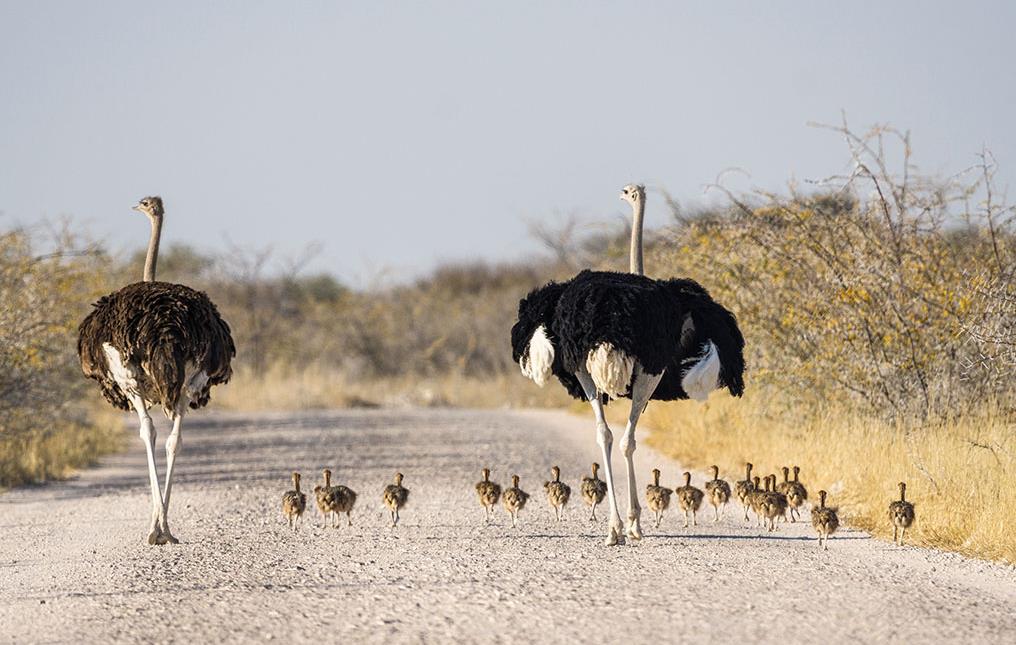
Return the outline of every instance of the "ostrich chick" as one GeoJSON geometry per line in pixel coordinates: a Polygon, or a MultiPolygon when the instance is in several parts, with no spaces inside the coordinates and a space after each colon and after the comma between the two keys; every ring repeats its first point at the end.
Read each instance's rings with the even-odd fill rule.
{"type": "Polygon", "coordinates": [[[282,503],[283,512],[289,523],[290,528],[296,530],[298,522],[306,507],[306,495],[300,489],[300,484],[301,476],[297,471],[292,474],[293,489],[285,492],[283,496],[282,503]]]}
{"type": "Polygon", "coordinates": [[[905,481],[898,484],[900,492],[900,499],[893,502],[889,505],[889,513],[894,529],[894,544],[903,545],[905,533],[906,529],[912,526],[915,519],[915,514],[914,505],[905,499],[906,485],[905,481]]]}
{"type": "Polygon", "coordinates": [[[355,504],[358,494],[346,486],[342,485],[337,485],[332,487],[328,488],[326,495],[326,503],[329,510],[333,513],[336,520],[338,520],[340,514],[345,514],[347,518],[347,525],[352,527],[351,516],[351,512],[355,504]]]}
{"type": "Polygon", "coordinates": [[[331,470],[326,468],[322,470],[323,484],[314,486],[315,501],[319,512],[324,521],[326,526],[331,517],[331,512],[329,498],[329,493],[331,489],[331,470]]]}
{"type": "Polygon", "coordinates": [[[768,531],[772,532],[776,530],[776,517],[785,516],[788,502],[786,495],[776,490],[776,474],[768,476],[766,483],[766,491],[762,496],[759,504],[762,516],[768,522],[768,531]]]}
{"type": "MultiPolygon", "coordinates": [[[[753,479],[753,489],[748,493],[747,498],[748,504],[752,511],[756,517],[756,527],[762,527],[762,519],[761,502],[764,496],[768,491],[762,486],[760,477],[756,476],[753,479]]],[[[766,481],[767,486],[769,481],[767,476],[766,481]]]]}
{"type": "Polygon", "coordinates": [[[598,474],[600,464],[593,462],[592,467],[591,476],[584,476],[581,483],[581,493],[584,500],[591,508],[591,520],[596,521],[595,509],[597,505],[602,502],[606,495],[607,491],[607,486],[605,481],[599,479],[598,474]]]}
{"type": "Polygon", "coordinates": [[[646,486],[646,496],[647,504],[655,515],[655,525],[658,529],[660,525],[664,511],[669,507],[672,490],[660,485],[660,469],[653,469],[652,472],[653,483],[646,486]]]}
{"type": "Polygon", "coordinates": [[[731,497],[731,490],[727,481],[723,480],[718,477],[719,467],[714,464],[711,468],[713,475],[713,479],[705,483],[705,490],[709,497],[710,502],[714,507],[715,517],[713,522],[718,522],[721,518],[720,507],[725,508],[731,497]]]}
{"type": "Polygon", "coordinates": [[[796,518],[800,518],[800,513],[799,509],[808,498],[807,488],[799,481],[800,466],[793,466],[794,478],[790,481],[785,494],[787,498],[791,522],[796,522],[796,518]]]}
{"type": "Polygon", "coordinates": [[[501,496],[501,486],[489,480],[490,472],[490,468],[483,468],[482,473],[483,479],[474,486],[480,503],[484,509],[486,522],[491,519],[493,510],[501,496]]]}
{"type": "Polygon", "coordinates": [[[783,493],[785,496],[790,485],[789,472],[791,468],[784,466],[781,469],[783,476],[783,481],[776,485],[774,489],[776,492],[783,493]]]}
{"type": "Polygon", "coordinates": [[[383,493],[383,502],[390,510],[392,522],[392,529],[397,526],[399,519],[399,510],[406,505],[410,491],[402,485],[403,479],[403,473],[397,472],[394,478],[394,483],[385,486],[383,493]]]}
{"type": "Polygon", "coordinates": [[[697,526],[697,512],[701,505],[704,496],[703,491],[691,485],[691,472],[684,472],[684,478],[685,482],[684,485],[675,489],[679,505],[685,514],[685,522],[684,527],[688,528],[688,518],[690,513],[693,524],[697,526]]]}
{"type": "Polygon", "coordinates": [[[748,512],[750,505],[750,494],[754,492],[755,488],[755,484],[751,475],[753,467],[753,463],[747,462],[745,470],[745,479],[735,482],[735,492],[744,509],[744,520],[749,521],[748,512]]]}
{"type": "Polygon", "coordinates": [[[529,497],[528,493],[522,490],[519,486],[519,476],[516,474],[512,476],[512,486],[504,491],[502,498],[502,502],[504,507],[509,513],[512,519],[512,528],[517,527],[517,520],[518,512],[524,508],[529,497]]]}
{"type": "Polygon", "coordinates": [[[818,534],[819,543],[824,550],[828,550],[827,538],[838,529],[839,522],[836,508],[825,506],[827,492],[820,489],[819,494],[820,503],[818,508],[812,508],[811,517],[812,524],[818,534]]]}
{"type": "Polygon", "coordinates": [[[548,501],[554,509],[558,521],[562,521],[564,506],[569,502],[571,490],[568,485],[560,481],[560,468],[556,465],[552,467],[551,472],[554,479],[544,483],[544,488],[547,494],[548,501]]]}

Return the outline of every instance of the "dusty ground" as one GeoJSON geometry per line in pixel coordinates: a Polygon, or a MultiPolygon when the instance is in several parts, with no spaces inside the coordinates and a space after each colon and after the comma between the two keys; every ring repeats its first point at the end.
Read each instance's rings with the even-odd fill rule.
{"type": "MultiPolygon", "coordinates": [[[[741,525],[733,505],[726,521],[714,526],[705,513],[698,527],[685,530],[672,510],[658,532],[646,524],[646,539],[636,547],[602,547],[604,523],[592,524],[574,499],[566,521],[556,525],[541,493],[548,466],[561,464],[565,480],[575,484],[598,453],[589,421],[556,413],[422,411],[357,411],[257,416],[194,414],[187,420],[171,514],[172,528],[183,544],[156,548],[144,543],[149,496],[141,444],[68,482],[17,491],[0,496],[0,637],[9,642],[224,641],[429,642],[644,642],[651,638],[669,642],[1016,642],[1016,574],[1013,569],[913,547],[900,549],[856,531],[842,530],[824,553],[817,549],[808,524],[787,525],[771,536],[741,525]],[[287,531],[278,508],[293,467],[312,481],[324,465],[361,494],[352,528],[320,528],[311,513],[299,533],[287,531]],[[471,487],[483,464],[491,464],[498,482],[517,472],[533,497],[516,532],[500,511],[495,525],[485,526],[471,487]],[[397,468],[405,473],[412,500],[397,531],[389,530],[379,493],[397,468]]],[[[664,483],[676,484],[680,470],[642,445],[638,452],[642,478],[654,464],[664,469],[664,483]]]]}

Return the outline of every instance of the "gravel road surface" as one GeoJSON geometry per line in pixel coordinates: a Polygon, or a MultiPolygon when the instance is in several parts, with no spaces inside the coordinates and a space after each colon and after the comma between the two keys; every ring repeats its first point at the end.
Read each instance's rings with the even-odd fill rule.
{"type": "MultiPolygon", "coordinates": [[[[150,501],[142,442],[66,482],[15,490],[0,497],[0,637],[5,642],[287,642],[484,643],[731,642],[893,642],[897,643],[1016,642],[1016,570],[915,547],[898,548],[847,527],[831,539],[828,553],[818,549],[807,519],[768,535],[742,524],[736,502],[719,525],[704,511],[698,526],[686,530],[672,508],[657,531],[643,514],[646,537],[639,546],[604,547],[606,507],[594,525],[577,495],[578,479],[599,456],[591,419],[554,412],[431,410],[355,410],[261,415],[194,413],[185,424],[170,519],[181,545],[152,547],[145,542],[150,501]],[[309,490],[325,466],[360,495],[351,527],[325,528],[309,509],[299,532],[288,531],[279,509],[292,469],[299,469],[309,490]],[[515,531],[502,508],[488,526],[472,489],[484,464],[503,485],[515,471],[532,497],[515,531]],[[555,463],[576,492],[563,523],[555,523],[541,486],[555,463]],[[400,526],[392,531],[379,494],[397,469],[412,492],[400,526]]],[[[653,465],[663,469],[663,484],[677,485],[681,468],[642,445],[637,452],[641,493],[653,465]]],[[[619,488],[623,491],[623,460],[614,452],[619,488]]]]}

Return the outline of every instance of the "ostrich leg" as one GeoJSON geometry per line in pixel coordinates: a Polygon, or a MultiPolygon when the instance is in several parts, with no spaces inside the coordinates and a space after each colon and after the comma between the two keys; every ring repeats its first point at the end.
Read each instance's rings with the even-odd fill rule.
{"type": "Polygon", "coordinates": [[[155,447],[156,431],[144,400],[138,394],[130,397],[133,405],[138,415],[140,423],[140,436],[146,447],[152,498],[152,516],[148,543],[152,545],[166,543],[163,539],[159,524],[164,514],[165,510],[162,496],[160,491],[158,474],[155,459],[155,447]]]}
{"type": "Polygon", "coordinates": [[[636,447],[635,431],[639,419],[663,375],[649,375],[643,372],[641,366],[636,365],[631,394],[632,403],[628,422],[620,443],[620,447],[626,459],[628,486],[628,537],[634,540],[642,539],[640,522],[641,508],[638,502],[636,478],[633,461],[633,457],[636,447]]]}
{"type": "Polygon", "coordinates": [[[163,499],[163,512],[160,527],[160,531],[165,542],[175,544],[179,541],[171,534],[168,524],[168,511],[170,504],[170,498],[175,459],[181,445],[180,431],[184,414],[183,409],[175,411],[172,418],[173,428],[165,443],[167,467],[163,499]]]}
{"type": "Polygon", "coordinates": [[[623,525],[618,511],[614,487],[611,460],[611,454],[613,438],[611,431],[605,419],[603,407],[596,388],[590,375],[583,366],[575,373],[586,396],[593,409],[597,426],[597,442],[601,448],[603,458],[610,518],[608,536],[605,543],[608,547],[623,542],[623,525]]]}

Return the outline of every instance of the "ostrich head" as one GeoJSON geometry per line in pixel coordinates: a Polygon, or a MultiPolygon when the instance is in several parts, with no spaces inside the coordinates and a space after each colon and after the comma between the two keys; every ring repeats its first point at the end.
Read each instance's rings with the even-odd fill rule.
{"type": "Polygon", "coordinates": [[[162,217],[164,212],[162,199],[158,196],[149,196],[141,199],[132,209],[142,213],[152,219],[162,217]]]}
{"type": "Polygon", "coordinates": [[[620,198],[635,207],[639,204],[645,203],[645,188],[643,185],[635,184],[628,184],[621,190],[620,198]]]}

